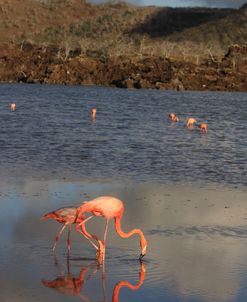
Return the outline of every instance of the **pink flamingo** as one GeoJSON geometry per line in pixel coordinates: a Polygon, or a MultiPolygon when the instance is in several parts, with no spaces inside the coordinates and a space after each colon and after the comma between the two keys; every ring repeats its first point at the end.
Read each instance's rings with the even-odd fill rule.
{"type": "MultiPolygon", "coordinates": [[[[143,233],[140,229],[134,229],[126,233],[122,231],[120,222],[124,211],[124,206],[122,201],[114,197],[110,196],[102,196],[90,201],[85,202],[77,209],[78,213],[78,217],[82,215],[86,212],[89,212],[93,215],[86,218],[88,219],[94,216],[100,216],[106,218],[106,224],[103,243],[104,247],[103,256],[103,261],[105,256],[106,240],[109,222],[110,218],[114,218],[115,222],[115,228],[120,237],[124,238],[128,238],[137,233],[140,237],[141,254],[139,259],[142,259],[146,254],[147,246],[147,242],[143,233]]],[[[86,221],[78,224],[79,226],[86,221]]]]}
{"type": "Polygon", "coordinates": [[[13,113],[16,109],[16,104],[15,103],[11,103],[11,104],[10,108],[13,113]]]}
{"type": "Polygon", "coordinates": [[[208,132],[208,127],[206,123],[202,123],[198,126],[201,131],[201,132],[206,133],[208,132]]]}
{"type": "Polygon", "coordinates": [[[101,262],[101,260],[103,256],[103,251],[104,251],[102,242],[98,239],[96,235],[92,235],[88,233],[85,227],[85,222],[92,218],[93,217],[89,217],[85,219],[84,215],[77,215],[77,208],[75,207],[64,207],[48,213],[44,214],[41,218],[41,220],[53,219],[63,224],[62,228],[61,229],[57,235],[54,242],[52,249],[54,253],[57,243],[66,227],[68,226],[68,236],[67,243],[68,255],[70,255],[70,238],[71,226],[72,224],[76,224],[76,230],[80,233],[84,235],[87,240],[96,248],[97,252],[96,256],[101,262]],[[93,243],[91,239],[94,239],[98,241],[98,247],[93,243]]]}
{"type": "Polygon", "coordinates": [[[187,128],[192,128],[195,123],[197,123],[197,120],[194,118],[188,118],[187,123],[187,128]]]}
{"type": "Polygon", "coordinates": [[[171,122],[179,122],[179,118],[173,113],[170,113],[169,116],[171,122]]]}
{"type": "Polygon", "coordinates": [[[90,111],[91,115],[91,118],[94,122],[96,120],[96,116],[97,110],[96,108],[92,108],[90,111]]]}

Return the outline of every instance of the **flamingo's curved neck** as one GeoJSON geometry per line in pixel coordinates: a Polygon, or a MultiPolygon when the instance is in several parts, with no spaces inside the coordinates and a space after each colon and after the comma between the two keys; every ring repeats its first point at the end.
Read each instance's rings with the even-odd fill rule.
{"type": "Polygon", "coordinates": [[[140,237],[141,243],[145,241],[146,241],[143,232],[139,229],[133,229],[130,231],[126,233],[121,229],[121,222],[122,212],[120,215],[115,217],[115,228],[120,237],[124,238],[128,238],[135,234],[138,234],[140,237]]]}

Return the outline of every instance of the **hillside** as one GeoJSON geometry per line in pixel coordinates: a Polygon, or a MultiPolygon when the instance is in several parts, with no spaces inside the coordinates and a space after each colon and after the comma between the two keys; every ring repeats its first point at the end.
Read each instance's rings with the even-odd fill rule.
{"type": "Polygon", "coordinates": [[[137,7],[123,2],[94,5],[81,0],[0,0],[0,82],[51,83],[111,85],[119,87],[136,88],[218,90],[247,91],[247,4],[239,9],[177,8],[137,7]]]}
{"type": "Polygon", "coordinates": [[[70,25],[72,21],[75,22],[80,20],[83,18],[87,18],[96,14],[96,10],[79,0],[67,1],[52,1],[47,3],[35,0],[0,0],[0,42],[13,41],[15,42],[24,38],[31,38],[43,32],[46,28],[53,27],[66,27],[70,25]]]}
{"type": "Polygon", "coordinates": [[[94,5],[81,0],[53,0],[48,1],[28,0],[0,0],[0,42],[10,42],[19,43],[27,40],[38,45],[51,44],[72,49],[80,47],[85,54],[89,52],[104,56],[113,55],[163,55],[167,57],[171,55],[185,59],[192,57],[204,57],[209,55],[209,51],[215,55],[223,55],[232,44],[241,44],[247,42],[247,10],[246,6],[239,10],[227,9],[181,8],[137,7],[125,3],[94,5]]]}

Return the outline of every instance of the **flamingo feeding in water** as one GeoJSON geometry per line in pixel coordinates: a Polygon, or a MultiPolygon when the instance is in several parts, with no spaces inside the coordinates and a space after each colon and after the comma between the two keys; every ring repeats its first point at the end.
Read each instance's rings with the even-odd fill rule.
{"type": "Polygon", "coordinates": [[[77,215],[77,208],[75,207],[64,207],[51,212],[47,213],[41,217],[41,220],[52,219],[53,219],[63,224],[62,228],[61,229],[57,235],[54,242],[52,250],[55,252],[56,245],[66,227],[68,226],[68,236],[67,243],[68,255],[70,255],[70,238],[71,226],[72,224],[76,224],[76,230],[80,233],[84,235],[87,240],[96,248],[97,252],[97,258],[98,258],[100,262],[103,256],[103,251],[104,251],[102,242],[98,239],[96,235],[92,235],[88,233],[85,227],[85,222],[92,218],[92,217],[85,218],[83,214],[81,215],[77,215]],[[93,243],[91,239],[94,239],[98,241],[98,247],[93,243]]]}
{"type": "Polygon", "coordinates": [[[179,118],[173,113],[170,113],[169,116],[171,122],[179,122],[179,118]]]}
{"type": "Polygon", "coordinates": [[[198,126],[201,131],[201,132],[206,133],[208,132],[208,127],[206,123],[202,123],[198,126]]]}
{"type": "Polygon", "coordinates": [[[10,108],[13,113],[16,109],[16,104],[15,103],[11,103],[10,108]]]}
{"type": "MultiPolygon", "coordinates": [[[[105,257],[106,240],[109,222],[110,218],[114,218],[115,222],[115,228],[120,237],[124,238],[128,238],[137,233],[140,237],[140,245],[141,249],[140,260],[146,255],[147,245],[147,241],[143,233],[140,229],[134,229],[126,233],[121,229],[121,220],[124,210],[124,205],[122,201],[114,197],[110,196],[102,196],[91,200],[93,201],[88,201],[84,202],[81,206],[77,208],[79,218],[86,212],[93,214],[86,219],[88,219],[94,216],[100,216],[106,218],[106,224],[103,243],[104,248],[103,255],[103,261],[105,257]]],[[[86,222],[84,221],[78,224],[78,226],[86,222]]]]}
{"type": "Polygon", "coordinates": [[[96,108],[93,108],[90,110],[91,118],[94,122],[96,120],[96,116],[97,110],[96,108]]]}
{"type": "Polygon", "coordinates": [[[197,123],[197,120],[194,118],[188,118],[187,123],[187,128],[192,128],[195,123],[197,123]]]}

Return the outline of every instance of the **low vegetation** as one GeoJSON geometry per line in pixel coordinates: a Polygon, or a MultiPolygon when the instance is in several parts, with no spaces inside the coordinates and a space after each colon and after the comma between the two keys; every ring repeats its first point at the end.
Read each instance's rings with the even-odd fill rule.
{"type": "Polygon", "coordinates": [[[114,1],[99,5],[90,4],[82,0],[0,0],[0,82],[13,81],[17,82],[112,85],[119,87],[135,88],[220,90],[247,91],[247,4],[237,10],[229,9],[137,7],[124,2],[114,1]]]}
{"type": "Polygon", "coordinates": [[[0,23],[0,42],[20,43],[26,40],[37,45],[56,45],[62,48],[69,48],[68,52],[80,48],[82,54],[88,55],[90,54],[110,57],[117,56],[162,56],[184,60],[191,60],[196,63],[205,58],[216,56],[222,56],[232,44],[242,44],[247,42],[247,5],[238,10],[228,9],[179,8],[137,7],[116,1],[98,5],[94,5],[81,0],[24,0],[20,2],[16,0],[0,0],[1,5],[0,12],[0,23]]]}

